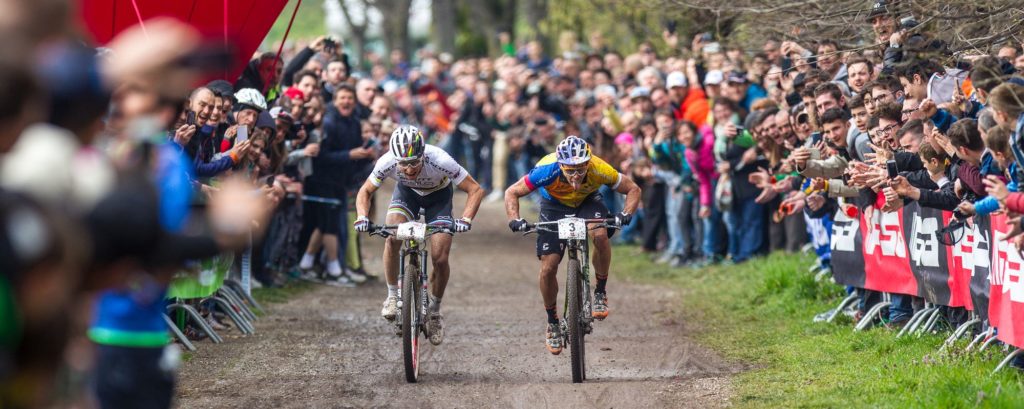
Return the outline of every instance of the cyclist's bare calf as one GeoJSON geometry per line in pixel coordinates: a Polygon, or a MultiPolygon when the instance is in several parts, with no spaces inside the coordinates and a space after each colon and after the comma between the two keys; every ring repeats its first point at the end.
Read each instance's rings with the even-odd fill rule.
{"type": "Polygon", "coordinates": [[[607,279],[610,267],[611,257],[611,244],[607,233],[607,229],[603,228],[599,228],[594,230],[590,231],[590,239],[594,246],[594,250],[592,256],[592,264],[595,270],[595,277],[599,279],[607,279]]]}
{"type": "Polygon", "coordinates": [[[562,256],[556,253],[551,254],[545,254],[540,257],[541,263],[539,278],[539,284],[545,309],[551,309],[556,307],[558,290],[559,289],[557,277],[557,272],[562,256]]]}
{"type": "Polygon", "coordinates": [[[432,273],[429,277],[432,293],[437,299],[443,297],[449,277],[450,268],[449,265],[449,256],[452,240],[452,236],[448,234],[436,234],[431,237],[431,248],[430,255],[432,263],[432,273]]]}

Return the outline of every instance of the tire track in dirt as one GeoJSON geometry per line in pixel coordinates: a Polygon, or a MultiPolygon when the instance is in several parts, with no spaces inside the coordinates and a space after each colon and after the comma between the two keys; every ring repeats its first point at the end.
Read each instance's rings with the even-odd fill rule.
{"type": "MultiPolygon", "coordinates": [[[[383,282],[371,282],[357,288],[318,287],[286,303],[269,306],[270,314],[257,322],[255,336],[238,337],[234,331],[226,334],[227,342],[217,345],[205,341],[180,371],[177,406],[183,408],[337,408],[408,407],[439,408],[498,407],[529,408],[564,407],[727,407],[731,393],[729,376],[739,370],[688,339],[678,311],[678,291],[616,280],[614,263],[608,287],[612,312],[607,320],[595,323],[594,333],[587,337],[588,380],[583,384],[571,384],[569,352],[552,357],[543,347],[544,316],[537,284],[537,268],[533,236],[525,238],[508,233],[502,203],[485,203],[470,233],[456,236],[451,254],[452,274],[443,304],[446,321],[446,340],[438,348],[421,339],[420,384],[406,384],[403,378],[400,340],[378,314],[386,291],[383,282]]],[[[363,238],[368,269],[380,272],[381,239],[363,238]]],[[[456,206],[460,209],[465,196],[456,195],[456,206]]],[[[560,286],[564,287],[564,269],[559,274],[560,286]]]]}

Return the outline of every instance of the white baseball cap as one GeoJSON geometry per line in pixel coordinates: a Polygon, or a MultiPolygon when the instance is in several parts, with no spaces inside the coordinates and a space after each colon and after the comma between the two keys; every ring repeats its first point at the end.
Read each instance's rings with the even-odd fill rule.
{"type": "Polygon", "coordinates": [[[666,80],[666,87],[670,89],[676,87],[684,87],[688,86],[688,82],[686,76],[682,72],[678,71],[672,71],[668,76],[666,80]]]}
{"type": "Polygon", "coordinates": [[[718,70],[711,70],[706,73],[704,80],[704,85],[717,85],[721,84],[724,80],[724,75],[722,71],[718,70]]]}

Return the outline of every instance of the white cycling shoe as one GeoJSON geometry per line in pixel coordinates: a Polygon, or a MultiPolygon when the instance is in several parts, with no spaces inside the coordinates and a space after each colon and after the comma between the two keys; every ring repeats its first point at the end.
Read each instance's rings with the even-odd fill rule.
{"type": "Polygon", "coordinates": [[[381,314],[384,319],[388,321],[394,321],[397,316],[399,307],[398,304],[398,296],[388,296],[384,302],[381,314]]]}

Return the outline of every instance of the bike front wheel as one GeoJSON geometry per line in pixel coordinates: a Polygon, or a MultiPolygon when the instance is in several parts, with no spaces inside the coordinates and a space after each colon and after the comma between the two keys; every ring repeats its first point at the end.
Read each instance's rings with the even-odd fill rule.
{"type": "Polygon", "coordinates": [[[579,261],[571,258],[568,262],[567,286],[568,308],[565,318],[568,329],[568,333],[572,372],[572,383],[581,383],[585,378],[585,370],[584,331],[582,317],[582,296],[581,267],[579,261]]]}
{"type": "Polygon", "coordinates": [[[418,376],[419,330],[421,322],[419,323],[421,298],[419,289],[420,285],[420,271],[417,265],[408,265],[405,271],[402,284],[402,308],[401,312],[402,322],[403,356],[406,380],[410,383],[417,383],[418,376]]]}

